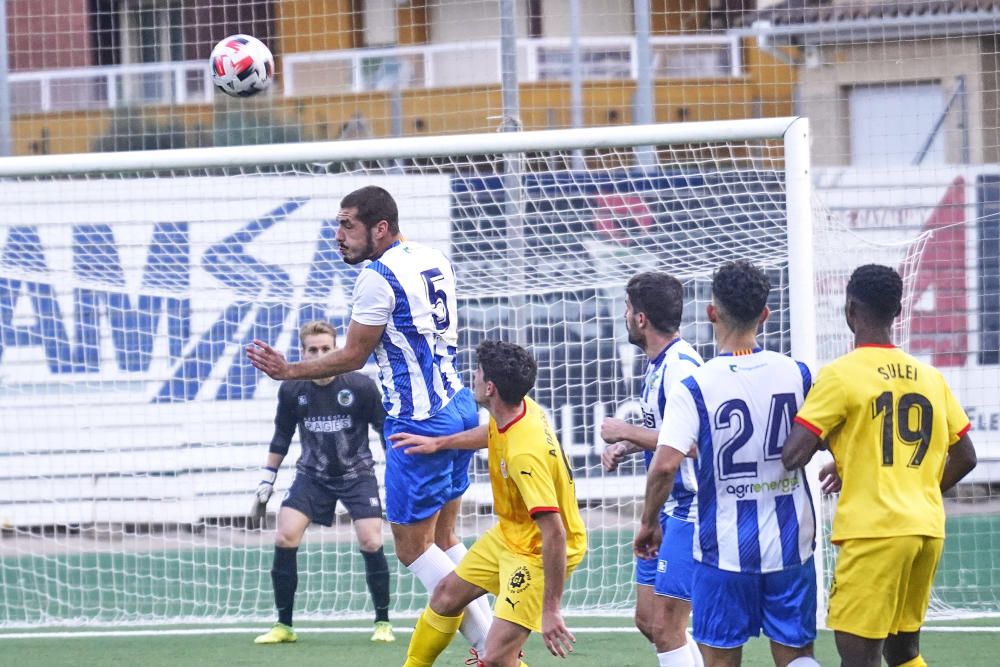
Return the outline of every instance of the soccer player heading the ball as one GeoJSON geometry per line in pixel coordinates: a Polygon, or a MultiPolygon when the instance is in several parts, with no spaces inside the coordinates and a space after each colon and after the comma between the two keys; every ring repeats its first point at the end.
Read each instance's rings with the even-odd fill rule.
{"type": "MultiPolygon", "coordinates": [[[[405,240],[400,231],[397,203],[385,189],[369,185],[348,194],[340,203],[337,238],[344,261],[352,265],[370,261],[359,273],[354,287],[352,312],[343,346],[325,355],[292,364],[265,342],[257,340],[245,350],[253,365],[276,380],[326,378],[362,368],[373,352],[378,365],[386,411],[385,436],[402,431],[435,436],[460,432],[478,425],[477,409],[471,392],[463,384],[456,368],[457,326],[458,320],[455,278],[451,264],[441,251],[405,240]]],[[[468,467],[473,451],[443,451],[417,459],[389,448],[386,463],[386,517],[391,524],[397,557],[431,592],[445,575],[451,572],[467,550],[454,533],[462,493],[469,487],[468,467]]],[[[481,601],[467,610],[461,631],[473,646],[482,647],[492,619],[487,605],[481,601]]]]}
{"type": "Polygon", "coordinates": [[[891,667],[918,667],[927,665],[920,654],[919,637],[945,535],[945,514],[942,495],[976,466],[976,454],[968,434],[970,421],[939,371],[892,345],[891,326],[900,313],[903,284],[898,272],[888,266],[866,265],[855,269],[846,288],[845,320],[854,335],[855,349],[824,367],[798,415],[781,456],[789,471],[805,466],[826,437],[843,484],[832,529],[832,541],[840,547],[829,599],[828,626],[833,630],[843,665],[874,667],[884,658],[891,667]]]}
{"type": "MultiPolygon", "coordinates": [[[[477,655],[479,665],[513,667],[519,663],[519,654],[531,631],[541,632],[545,645],[553,655],[565,657],[575,640],[560,614],[565,581],[584,556],[586,548],[585,528],[578,508],[570,465],[542,409],[526,395],[533,388],[537,373],[536,362],[525,349],[510,343],[485,341],[477,348],[477,366],[473,385],[476,402],[490,412],[487,436],[489,473],[498,523],[477,540],[456,569],[441,581],[417,623],[407,653],[406,667],[429,667],[451,641],[461,622],[463,610],[473,608],[472,602],[490,592],[496,596],[496,617],[487,637],[485,654],[477,655]]],[[[397,435],[394,447],[416,461],[452,447],[475,448],[482,447],[483,427],[440,439],[397,435]]]]}
{"type": "MultiPolygon", "coordinates": [[[[649,558],[659,546],[659,510],[674,485],[675,474],[687,457],[697,452],[697,500],[699,512],[694,534],[694,571],[691,594],[694,639],[699,643],[706,666],[740,665],[743,644],[763,630],[770,639],[775,665],[794,667],[817,666],[812,657],[816,630],[815,518],[803,471],[787,472],[782,464],[780,447],[793,417],[809,390],[811,376],[806,366],[780,353],[760,349],[755,334],[769,315],[767,301],[771,283],[761,269],[742,260],[722,265],[712,278],[712,300],[706,314],[713,326],[717,355],[669,390],[657,451],[648,471],[645,508],[634,546],[637,556],[649,558]]],[[[677,649],[674,661],[661,661],[659,665],[690,665],[690,655],[677,649]]]]}
{"type": "MultiPolygon", "coordinates": [[[[377,385],[365,375],[354,372],[310,381],[286,381],[280,386],[274,433],[255,503],[255,514],[262,517],[279,470],[297,426],[302,449],[294,481],[278,512],[274,559],[271,574],[279,620],[270,631],[254,640],[259,644],[294,642],[297,638],[292,628],[293,603],[297,584],[297,550],[306,529],[312,521],[329,527],[333,523],[335,507],[338,500],[347,508],[354,524],[376,613],[373,641],[392,642],[394,638],[388,615],[390,595],[390,577],[382,540],[382,511],[369,443],[369,424],[381,434],[385,417],[377,385]]],[[[310,360],[331,353],[335,348],[335,331],[329,323],[317,321],[304,324],[299,333],[303,359],[310,360]]]]}

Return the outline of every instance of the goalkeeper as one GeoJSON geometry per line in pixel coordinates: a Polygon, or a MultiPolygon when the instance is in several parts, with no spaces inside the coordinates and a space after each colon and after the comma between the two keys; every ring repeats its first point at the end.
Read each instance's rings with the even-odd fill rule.
{"type": "MultiPolygon", "coordinates": [[[[297,584],[297,550],[304,532],[312,521],[329,527],[333,522],[336,503],[340,501],[350,513],[364,560],[367,583],[375,608],[375,627],[371,642],[392,642],[395,638],[388,618],[390,577],[382,539],[382,509],[368,436],[369,424],[381,435],[385,416],[378,388],[371,379],[357,371],[328,378],[282,382],[279,390],[274,433],[254,505],[255,517],[262,518],[279,469],[297,426],[302,449],[295,478],[278,512],[274,559],[271,571],[278,622],[266,633],[257,637],[254,643],[271,644],[297,641],[292,626],[293,603],[297,584]]],[[[299,332],[303,359],[313,359],[329,353],[336,348],[335,331],[329,323],[315,320],[304,325],[299,332]]]]}

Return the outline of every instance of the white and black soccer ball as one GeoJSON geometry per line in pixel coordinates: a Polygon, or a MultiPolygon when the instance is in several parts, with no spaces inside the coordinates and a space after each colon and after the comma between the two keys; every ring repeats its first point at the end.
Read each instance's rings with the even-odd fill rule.
{"type": "Polygon", "coordinates": [[[210,68],[212,81],[217,88],[228,95],[235,97],[244,97],[256,95],[270,86],[274,73],[274,59],[269,49],[263,42],[249,35],[237,34],[221,40],[213,49],[210,59],[210,68]]]}

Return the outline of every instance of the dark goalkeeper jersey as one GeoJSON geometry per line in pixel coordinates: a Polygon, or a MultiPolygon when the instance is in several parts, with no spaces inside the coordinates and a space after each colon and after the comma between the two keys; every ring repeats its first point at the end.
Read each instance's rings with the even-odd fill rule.
{"type": "Polygon", "coordinates": [[[297,426],[302,449],[296,470],[320,482],[334,485],[373,474],[373,460],[369,445],[368,428],[370,424],[382,436],[385,415],[379,390],[373,381],[361,373],[351,372],[337,377],[324,387],[309,380],[284,381],[279,388],[274,434],[270,446],[270,453],[286,454],[297,426]]]}

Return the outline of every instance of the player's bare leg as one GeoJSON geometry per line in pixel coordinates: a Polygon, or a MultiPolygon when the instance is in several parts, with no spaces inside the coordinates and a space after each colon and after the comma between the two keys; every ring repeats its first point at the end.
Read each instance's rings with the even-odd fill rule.
{"type": "Polygon", "coordinates": [[[702,653],[706,667],[738,667],[741,665],[742,653],[742,647],[727,649],[717,648],[701,645],[702,653]]]}
{"type": "MultiPolygon", "coordinates": [[[[404,566],[409,567],[435,544],[435,530],[439,513],[436,513],[425,519],[409,524],[402,524],[394,523],[390,524],[394,540],[397,557],[404,566]]],[[[429,593],[433,591],[433,587],[430,588],[429,593]]]]}
{"type": "Polygon", "coordinates": [[[691,663],[697,667],[703,664],[699,647],[693,641],[687,631],[687,623],[690,616],[691,606],[690,602],[682,599],[663,595],[655,595],[652,604],[653,623],[652,627],[653,641],[658,655],[684,649],[691,655],[691,663]]]}
{"type": "Polygon", "coordinates": [[[651,585],[636,584],[635,589],[636,593],[635,622],[636,627],[648,641],[654,642],[654,635],[653,631],[655,614],[654,607],[656,601],[655,588],[651,585]]]}
{"type": "Polygon", "coordinates": [[[900,632],[896,634],[889,635],[886,639],[883,648],[883,655],[887,664],[891,667],[904,664],[916,658],[920,655],[920,630],[913,632],[900,632]]]}
{"type": "Polygon", "coordinates": [[[811,643],[803,647],[791,647],[772,641],[770,643],[772,657],[776,667],[787,667],[792,664],[795,667],[805,667],[819,664],[812,660],[814,653],[814,645],[811,643]]]}
{"type": "Polygon", "coordinates": [[[443,550],[447,552],[450,548],[461,542],[456,533],[457,520],[461,504],[461,497],[452,500],[446,503],[439,512],[434,534],[434,542],[443,550]]]}
{"type": "Polygon", "coordinates": [[[868,639],[842,631],[835,631],[835,640],[841,660],[841,664],[845,667],[879,667],[882,663],[882,652],[884,640],[878,639],[868,639]]]}
{"type": "Polygon", "coordinates": [[[308,516],[297,510],[289,507],[281,507],[277,516],[275,545],[284,548],[297,548],[300,544],[303,536],[311,521],[308,516]]]}
{"type": "Polygon", "coordinates": [[[486,642],[486,656],[480,658],[480,665],[487,667],[519,667],[521,650],[528,638],[531,631],[524,627],[503,619],[495,618],[491,627],[486,642]]]}
{"type": "Polygon", "coordinates": [[[292,628],[292,615],[298,580],[297,573],[297,550],[304,534],[311,521],[307,515],[293,508],[282,506],[278,514],[275,541],[275,554],[271,572],[276,607],[280,618],[270,631],[255,638],[255,644],[272,644],[293,642],[298,639],[292,628]]]}

